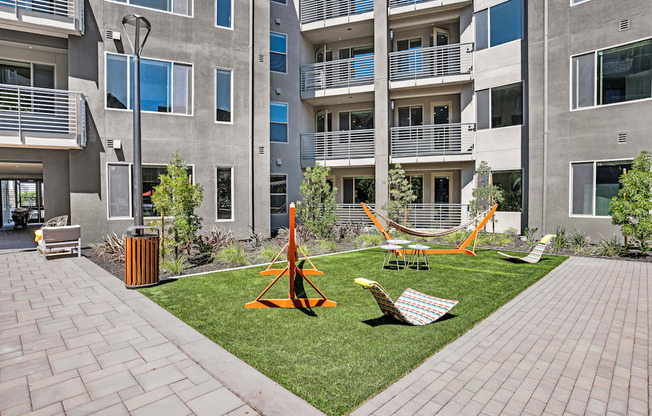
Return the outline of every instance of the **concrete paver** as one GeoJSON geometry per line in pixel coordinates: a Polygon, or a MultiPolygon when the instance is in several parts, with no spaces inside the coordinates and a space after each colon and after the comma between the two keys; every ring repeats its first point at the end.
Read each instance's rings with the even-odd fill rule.
{"type": "Polygon", "coordinates": [[[650,328],[652,312],[649,302],[652,291],[652,263],[572,257],[560,266],[468,332],[433,356],[418,368],[352,412],[356,416],[394,414],[411,415],[457,414],[471,415],[514,415],[651,414],[650,387],[652,371],[650,348],[650,328]],[[406,402],[406,392],[415,397],[406,402]]]}

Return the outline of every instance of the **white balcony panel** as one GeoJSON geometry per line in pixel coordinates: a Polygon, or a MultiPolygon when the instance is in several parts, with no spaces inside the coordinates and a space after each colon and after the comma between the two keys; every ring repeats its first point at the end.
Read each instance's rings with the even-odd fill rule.
{"type": "Polygon", "coordinates": [[[364,92],[369,91],[369,88],[373,89],[374,77],[374,55],[367,55],[353,58],[305,65],[301,65],[301,90],[302,98],[312,98],[320,95],[324,96],[331,95],[348,94],[356,92],[364,92]]]}
{"type": "Polygon", "coordinates": [[[375,152],[374,129],[366,129],[364,130],[357,130],[303,134],[301,136],[301,160],[303,166],[308,166],[314,163],[318,163],[330,166],[354,166],[369,165],[374,163],[375,152]]]}
{"type": "Polygon", "coordinates": [[[476,144],[475,123],[452,123],[448,124],[396,127],[390,129],[390,158],[392,163],[406,163],[452,161],[466,161],[475,160],[476,144]]]}
{"type": "Polygon", "coordinates": [[[421,204],[409,204],[408,207],[407,219],[408,225],[412,228],[439,230],[446,230],[458,226],[462,223],[470,219],[469,204],[429,204],[423,203],[421,204]]]}
{"type": "Polygon", "coordinates": [[[68,35],[81,35],[84,31],[84,0],[0,0],[0,27],[11,29],[64,37],[68,35]]]}
{"type": "Polygon", "coordinates": [[[326,26],[326,21],[331,20],[327,23],[331,25],[336,25],[364,19],[373,18],[373,0],[301,0],[300,5],[300,20],[302,24],[302,30],[306,30],[317,28],[326,26]]]}
{"type": "Polygon", "coordinates": [[[471,0],[389,0],[389,16],[405,13],[426,10],[436,8],[448,9],[455,7],[461,7],[472,3],[471,0]]]}
{"type": "Polygon", "coordinates": [[[464,43],[442,46],[413,49],[389,53],[390,77],[390,88],[395,88],[431,85],[446,83],[456,83],[472,81],[473,77],[474,56],[474,43],[464,43]]]}
{"type": "Polygon", "coordinates": [[[31,147],[54,148],[81,148],[85,146],[86,137],[85,132],[85,100],[82,94],[74,92],[0,84],[0,146],[9,147],[31,147]]]}

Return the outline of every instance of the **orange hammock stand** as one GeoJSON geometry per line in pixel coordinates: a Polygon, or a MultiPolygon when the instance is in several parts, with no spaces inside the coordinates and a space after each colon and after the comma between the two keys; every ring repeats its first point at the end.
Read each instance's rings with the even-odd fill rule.
{"type": "MultiPolygon", "coordinates": [[[[470,235],[454,249],[432,249],[421,251],[426,254],[467,254],[473,256],[477,256],[475,252],[475,241],[479,232],[487,223],[497,210],[498,204],[495,204],[492,208],[470,235]],[[473,246],[473,250],[466,250],[472,241],[474,242],[473,246]]],[[[391,239],[391,237],[365,204],[361,203],[362,206],[365,212],[374,224],[387,239],[391,239]]],[[[414,250],[404,250],[402,249],[397,251],[400,254],[414,254],[414,250]]]]}
{"type": "Polygon", "coordinates": [[[290,216],[289,241],[281,250],[266,270],[259,273],[262,275],[276,275],[276,277],[258,297],[253,301],[246,304],[245,308],[281,308],[314,307],[336,307],[336,302],[329,300],[310,280],[306,275],[321,275],[324,273],[318,270],[296,242],[295,237],[295,203],[290,203],[290,216]],[[261,299],[265,294],[282,276],[289,276],[289,297],[284,299],[261,299]],[[307,281],[310,285],[322,298],[296,298],[294,288],[296,275],[300,276],[307,281]],[[305,258],[312,267],[312,269],[302,269],[296,266],[299,251],[305,258]],[[274,269],[273,267],[278,259],[285,251],[288,264],[284,269],[274,269]]]}

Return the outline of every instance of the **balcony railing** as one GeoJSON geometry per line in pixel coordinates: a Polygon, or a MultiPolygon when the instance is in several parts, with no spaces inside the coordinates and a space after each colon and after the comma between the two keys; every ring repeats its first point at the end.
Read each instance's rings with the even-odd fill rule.
{"type": "Polygon", "coordinates": [[[472,74],[473,68],[473,57],[474,43],[462,43],[449,45],[415,49],[389,53],[390,75],[390,81],[397,81],[438,77],[472,74]]]}
{"type": "Polygon", "coordinates": [[[373,11],[373,0],[301,0],[300,7],[301,23],[304,24],[338,17],[349,16],[363,13],[373,11]]]}
{"type": "MultiPolygon", "coordinates": [[[[360,223],[364,225],[373,225],[372,222],[364,211],[362,207],[359,203],[352,204],[338,204],[336,212],[339,217],[339,222],[343,224],[350,223],[360,223]]],[[[368,208],[372,210],[375,208],[375,204],[371,203],[366,204],[368,208]]]]}
{"type": "Polygon", "coordinates": [[[301,65],[301,92],[308,91],[322,90],[332,88],[344,88],[363,85],[373,84],[374,80],[374,54],[352,58],[305,65],[301,65]]]}
{"type": "Polygon", "coordinates": [[[396,127],[390,129],[391,154],[392,158],[413,158],[439,156],[468,156],[471,161],[475,156],[475,123],[456,123],[454,124],[424,125],[420,126],[396,127]]]}
{"type": "Polygon", "coordinates": [[[407,221],[410,227],[415,228],[439,230],[449,229],[457,226],[470,219],[469,212],[469,204],[428,204],[424,203],[418,204],[408,204],[407,221]]]}
{"type": "Polygon", "coordinates": [[[85,99],[81,93],[58,90],[0,84],[0,143],[19,144],[60,147],[83,147],[86,141],[85,130],[85,99]]]}
{"type": "MultiPolygon", "coordinates": [[[[434,0],[389,0],[389,7],[392,8],[410,5],[413,5],[422,3],[426,3],[436,1],[434,0]]],[[[443,3],[443,1],[439,0],[439,3],[443,3]]]]}
{"type": "Polygon", "coordinates": [[[22,16],[26,13],[34,13],[33,16],[46,17],[51,16],[53,20],[64,22],[68,21],[73,23],[76,30],[82,34],[84,30],[84,0],[0,0],[0,11],[3,12],[10,8],[13,9],[13,13],[18,20],[25,20],[22,16]]]}
{"type": "Polygon", "coordinates": [[[343,161],[347,164],[355,164],[355,159],[373,159],[375,155],[374,136],[374,129],[367,129],[363,130],[355,130],[319,133],[301,134],[301,157],[303,163],[337,161],[343,161]]]}

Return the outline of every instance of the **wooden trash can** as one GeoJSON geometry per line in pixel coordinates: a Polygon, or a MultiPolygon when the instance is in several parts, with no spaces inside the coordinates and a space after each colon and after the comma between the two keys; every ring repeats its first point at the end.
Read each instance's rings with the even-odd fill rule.
{"type": "Polygon", "coordinates": [[[159,236],[158,229],[144,226],[133,226],[128,228],[125,238],[125,283],[127,288],[132,289],[156,285],[159,281],[159,236]]]}

